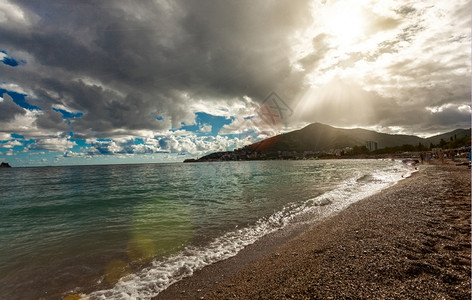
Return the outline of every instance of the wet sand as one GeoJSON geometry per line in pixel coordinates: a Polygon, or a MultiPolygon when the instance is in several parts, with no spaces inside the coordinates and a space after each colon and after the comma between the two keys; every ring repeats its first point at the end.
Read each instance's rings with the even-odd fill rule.
{"type": "Polygon", "coordinates": [[[271,235],[241,251],[236,257],[207,267],[197,272],[193,276],[176,283],[158,295],[156,299],[364,299],[471,299],[471,180],[470,171],[466,166],[444,165],[421,165],[419,172],[378,194],[355,203],[337,215],[314,225],[309,229],[298,227],[271,235]]]}

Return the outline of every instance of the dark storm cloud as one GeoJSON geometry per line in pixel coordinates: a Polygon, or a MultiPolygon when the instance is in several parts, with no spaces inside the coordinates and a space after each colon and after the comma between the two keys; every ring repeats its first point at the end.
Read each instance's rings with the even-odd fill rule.
{"type": "MultiPolygon", "coordinates": [[[[16,84],[31,92],[30,101],[45,109],[54,104],[59,104],[84,113],[82,118],[73,119],[74,129],[84,136],[100,135],[105,136],[117,130],[130,131],[142,129],[164,129],[163,123],[154,118],[165,115],[167,128],[191,121],[194,115],[189,109],[189,99],[213,99],[224,100],[249,96],[256,100],[262,100],[267,93],[280,87],[293,93],[299,90],[303,78],[291,69],[288,57],[290,45],[288,38],[296,29],[310,21],[310,15],[306,7],[308,1],[257,2],[249,1],[109,1],[53,2],[41,1],[15,1],[34,22],[31,26],[0,27],[2,42],[10,53],[27,53],[29,60],[21,75],[12,77],[16,84]]],[[[37,122],[38,126],[51,127],[43,122],[37,122]]]]}
{"type": "Polygon", "coordinates": [[[45,104],[44,102],[52,103],[58,105],[64,104],[72,110],[82,113],[82,117],[74,118],[71,123],[76,131],[81,134],[96,134],[97,137],[105,138],[107,134],[113,135],[112,131],[117,129],[132,130],[146,129],[155,130],[161,129],[160,123],[156,118],[159,112],[159,95],[156,95],[151,98],[137,91],[125,95],[121,95],[117,92],[112,90],[108,90],[96,85],[88,85],[81,81],[70,81],[48,80],[43,83],[40,89],[53,90],[60,94],[58,97],[51,97],[45,90],[40,90],[42,96],[40,102],[45,104]]]}
{"type": "Polygon", "coordinates": [[[25,115],[26,111],[26,110],[22,108],[13,102],[13,100],[7,93],[3,94],[3,101],[0,101],[0,122],[7,122],[15,118],[16,115],[25,115]]]}
{"type": "Polygon", "coordinates": [[[299,60],[299,62],[305,70],[312,70],[317,67],[319,63],[325,56],[331,48],[328,40],[329,36],[325,33],[321,33],[314,37],[312,42],[313,46],[313,52],[299,60]]]}
{"type": "MultiPolygon", "coordinates": [[[[229,1],[209,0],[76,1],[17,0],[7,8],[12,12],[0,25],[1,49],[22,63],[15,68],[0,63],[3,83],[15,84],[28,94],[27,102],[42,109],[34,117],[38,131],[67,133],[72,130],[77,138],[114,138],[140,135],[139,131],[150,131],[155,136],[195,121],[193,103],[200,101],[209,108],[247,96],[259,103],[272,91],[280,91],[287,104],[294,108],[293,98],[306,88],[306,75],[313,71],[319,77],[334,70],[343,76],[344,70],[365,67],[353,76],[355,83],[337,86],[336,77],[326,84],[333,90],[353,89],[345,94],[312,96],[317,111],[303,111],[297,122],[321,122],[341,126],[403,126],[411,128],[431,128],[431,122],[440,122],[445,129],[447,122],[455,126],[454,119],[468,113],[463,109],[457,116],[458,107],[470,101],[470,18],[467,3],[450,4],[454,24],[438,18],[440,10],[428,15],[428,10],[436,9],[435,5],[403,4],[388,12],[366,10],[366,38],[384,34],[388,37],[368,49],[342,49],[331,43],[329,34],[321,30],[305,39],[313,46],[294,60],[292,36],[311,26],[318,15],[309,8],[313,1],[229,1]],[[60,109],[79,116],[65,121],[55,109],[60,109]],[[425,107],[441,107],[447,103],[455,104],[432,114],[425,107]],[[297,61],[303,70],[293,67],[297,61]],[[373,86],[381,86],[374,92],[373,86]]],[[[24,110],[5,100],[1,104],[12,111],[0,110],[5,116],[2,121],[12,120],[12,114],[26,114],[24,110]]],[[[332,5],[328,0],[322,7],[332,5]]]]}
{"type": "Polygon", "coordinates": [[[462,110],[457,107],[451,106],[450,107],[446,107],[440,111],[435,113],[431,113],[430,117],[434,120],[433,124],[435,124],[439,127],[445,127],[452,123],[450,122],[455,122],[460,125],[465,126],[462,128],[466,128],[468,123],[470,128],[470,110],[462,110]]]}
{"type": "Polygon", "coordinates": [[[397,13],[401,15],[405,16],[412,13],[416,12],[416,9],[410,6],[404,6],[399,9],[395,11],[397,12],[397,13]]]}
{"type": "Polygon", "coordinates": [[[64,119],[62,119],[62,113],[51,110],[43,110],[41,115],[36,119],[36,125],[40,128],[57,131],[63,132],[67,132],[69,129],[69,127],[64,119]]]}

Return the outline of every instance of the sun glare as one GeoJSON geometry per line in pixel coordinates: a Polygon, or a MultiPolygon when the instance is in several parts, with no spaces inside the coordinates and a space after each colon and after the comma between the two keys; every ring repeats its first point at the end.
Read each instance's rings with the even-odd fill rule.
{"type": "Polygon", "coordinates": [[[324,17],[324,25],[326,26],[325,30],[330,34],[338,45],[349,45],[359,40],[364,35],[365,25],[363,14],[359,6],[349,5],[351,6],[341,5],[337,5],[330,10],[324,17]]]}

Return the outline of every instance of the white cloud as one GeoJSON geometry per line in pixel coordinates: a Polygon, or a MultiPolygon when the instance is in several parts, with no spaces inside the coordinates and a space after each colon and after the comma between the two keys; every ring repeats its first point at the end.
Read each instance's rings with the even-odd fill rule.
{"type": "Polygon", "coordinates": [[[58,151],[63,152],[75,146],[76,144],[75,142],[71,141],[66,138],[62,138],[56,137],[58,138],[45,138],[37,139],[35,143],[30,147],[33,149],[43,150],[58,151]]]}
{"type": "Polygon", "coordinates": [[[34,125],[34,123],[39,113],[38,111],[34,111],[24,110],[25,113],[23,115],[19,114],[16,114],[13,120],[5,123],[0,120],[1,128],[2,132],[11,132],[19,134],[32,133],[39,133],[34,125]]]}
{"type": "MultiPolygon", "coordinates": [[[[53,138],[65,133],[63,130],[68,128],[68,127],[64,120],[57,116],[54,119],[44,111],[38,110],[28,110],[24,109],[19,106],[15,106],[21,113],[13,115],[13,118],[5,120],[0,120],[0,131],[6,134],[16,133],[23,136],[27,139],[46,138],[50,137],[53,138]],[[53,126],[48,129],[46,128],[38,128],[38,120],[50,122],[53,126]]],[[[55,112],[51,112],[55,114],[60,114],[55,112]]]]}
{"type": "Polygon", "coordinates": [[[228,118],[232,117],[236,115],[245,115],[250,113],[257,108],[257,103],[247,96],[244,96],[240,98],[233,98],[227,99],[223,98],[214,99],[210,98],[202,99],[192,99],[192,103],[190,106],[191,111],[196,112],[203,112],[215,116],[220,116],[228,118]]]}
{"type": "Polygon", "coordinates": [[[80,152],[65,151],[63,155],[60,155],[56,156],[56,159],[61,158],[80,157],[87,158],[92,158],[92,156],[86,153],[80,152]]]}
{"type": "Polygon", "coordinates": [[[459,107],[458,105],[458,110],[463,113],[466,113],[471,114],[472,111],[471,106],[472,105],[460,105],[459,107]]]}
{"type": "Polygon", "coordinates": [[[23,88],[17,84],[13,83],[7,83],[4,82],[0,83],[0,88],[10,91],[26,95],[28,94],[28,91],[27,91],[23,88]]]}
{"type": "Polygon", "coordinates": [[[249,144],[252,138],[231,138],[220,136],[203,136],[199,137],[195,135],[189,135],[179,136],[169,135],[155,138],[143,138],[144,143],[134,144],[134,140],[130,140],[119,143],[115,141],[105,141],[87,140],[91,145],[84,149],[83,154],[79,154],[69,151],[64,155],[67,157],[80,157],[84,155],[94,156],[113,155],[123,155],[165,153],[186,153],[196,155],[202,155],[210,152],[231,150],[249,144]]]}
{"type": "Polygon", "coordinates": [[[472,113],[471,112],[471,106],[469,105],[457,105],[449,103],[444,105],[436,106],[427,106],[425,109],[434,114],[441,113],[445,111],[446,110],[456,110],[461,113],[468,114],[472,113]]]}
{"type": "Polygon", "coordinates": [[[200,129],[199,131],[202,133],[210,133],[212,130],[212,125],[208,124],[204,124],[200,129]]]}
{"type": "Polygon", "coordinates": [[[9,139],[11,138],[11,134],[7,133],[0,132],[0,141],[10,140],[9,139]]]}
{"type": "Polygon", "coordinates": [[[64,105],[65,104],[56,104],[52,106],[52,108],[60,110],[68,111],[66,112],[77,114],[75,113],[80,113],[80,111],[76,109],[74,109],[64,105]]]}
{"type": "Polygon", "coordinates": [[[123,147],[114,141],[94,141],[96,142],[92,142],[91,146],[86,149],[87,152],[92,155],[97,155],[95,154],[104,155],[111,155],[115,154],[120,153],[123,151],[123,147]]]}
{"type": "Polygon", "coordinates": [[[24,144],[17,140],[12,140],[10,141],[6,142],[8,143],[0,144],[1,149],[2,148],[13,148],[15,146],[21,146],[24,144]]]}
{"type": "Polygon", "coordinates": [[[6,0],[0,0],[0,23],[16,22],[21,23],[27,23],[26,19],[25,14],[22,9],[18,6],[13,4],[6,0]]]}
{"type": "Polygon", "coordinates": [[[190,131],[180,129],[178,130],[172,131],[168,131],[164,133],[164,135],[171,136],[183,136],[194,135],[194,133],[190,131]]]}

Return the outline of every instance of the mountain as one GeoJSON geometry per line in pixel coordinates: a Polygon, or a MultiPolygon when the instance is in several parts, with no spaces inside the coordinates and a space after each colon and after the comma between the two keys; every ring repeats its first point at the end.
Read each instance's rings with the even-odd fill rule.
{"type": "Polygon", "coordinates": [[[451,132],[427,138],[422,138],[411,135],[400,135],[388,134],[362,129],[342,129],[319,123],[313,123],[301,129],[275,136],[233,151],[219,152],[209,154],[198,159],[189,159],[184,162],[207,161],[236,160],[280,158],[279,151],[285,152],[287,157],[299,157],[292,152],[303,153],[304,151],[317,152],[331,152],[331,150],[357,146],[365,146],[367,141],[372,141],[377,143],[378,149],[408,145],[418,146],[420,143],[424,146],[428,147],[432,144],[447,144],[451,139],[461,143],[470,143],[471,129],[458,129],[451,132]],[[469,137],[469,141],[464,140],[463,137],[469,137]]]}
{"type": "Polygon", "coordinates": [[[313,123],[301,129],[272,137],[245,147],[245,148],[259,152],[290,151],[328,151],[331,149],[339,149],[347,147],[362,146],[368,141],[374,141],[378,143],[378,148],[401,146],[406,144],[413,145],[421,144],[428,146],[432,143],[437,145],[441,139],[448,142],[451,137],[455,137],[459,138],[472,135],[470,129],[458,129],[451,132],[428,138],[422,138],[411,135],[400,135],[388,134],[362,129],[342,129],[319,123],[313,123]]]}
{"type": "Polygon", "coordinates": [[[451,136],[453,139],[458,138],[462,138],[467,136],[471,137],[471,129],[465,130],[467,129],[456,129],[456,130],[446,133],[438,135],[425,139],[427,141],[428,145],[431,143],[435,144],[439,144],[441,140],[441,139],[447,142],[451,139],[451,136]]]}

